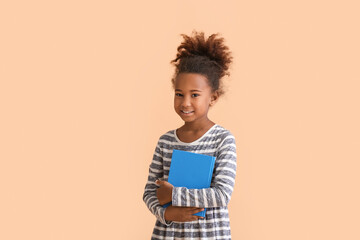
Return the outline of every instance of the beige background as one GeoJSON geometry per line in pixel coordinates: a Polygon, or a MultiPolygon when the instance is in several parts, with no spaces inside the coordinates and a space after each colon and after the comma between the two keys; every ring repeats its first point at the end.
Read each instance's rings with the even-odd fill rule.
{"type": "Polygon", "coordinates": [[[360,82],[360,18],[358,1],[205,1],[1,1],[0,6],[0,203],[0,239],[9,240],[32,239],[41,240],[150,239],[155,218],[141,200],[152,155],[159,136],[167,131],[181,126],[182,122],[173,109],[173,95],[170,80],[174,70],[169,63],[175,56],[177,47],[181,41],[180,33],[190,34],[193,29],[205,31],[206,35],[220,32],[235,55],[230,77],[226,82],[229,91],[210,112],[211,119],[230,130],[236,136],[238,153],[238,168],[234,193],[229,205],[233,240],[300,240],[337,239],[360,240],[360,198],[359,191],[360,129],[359,96],[360,82]]]}

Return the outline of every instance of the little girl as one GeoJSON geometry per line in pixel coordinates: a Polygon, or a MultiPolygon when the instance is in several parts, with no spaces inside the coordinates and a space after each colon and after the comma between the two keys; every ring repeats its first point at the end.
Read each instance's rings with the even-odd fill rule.
{"type": "Polygon", "coordinates": [[[172,83],[175,91],[174,102],[174,109],[184,122],[184,125],[177,129],[166,132],[159,139],[149,169],[149,173],[143,196],[144,201],[148,208],[157,218],[153,231],[151,239],[231,239],[230,225],[227,205],[228,205],[234,186],[236,171],[236,151],[235,138],[228,130],[208,119],[208,111],[223,93],[221,81],[222,77],[229,74],[228,69],[232,61],[232,57],[228,47],[224,45],[224,39],[215,34],[205,39],[204,33],[193,31],[193,36],[182,35],[184,40],[178,48],[178,52],[175,59],[171,61],[176,68],[172,83]],[[167,182],[173,149],[209,155],[216,157],[213,175],[210,188],[202,189],[188,189],[184,187],[175,187],[167,182]],[[203,211],[206,207],[206,217],[202,218],[192,214],[203,211]],[[172,201],[172,205],[166,208],[161,205],[172,201]]]}

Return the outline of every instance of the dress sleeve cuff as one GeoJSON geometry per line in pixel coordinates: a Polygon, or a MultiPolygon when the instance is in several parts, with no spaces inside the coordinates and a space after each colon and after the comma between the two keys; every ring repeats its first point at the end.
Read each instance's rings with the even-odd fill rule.
{"type": "Polygon", "coordinates": [[[166,208],[160,207],[158,211],[159,211],[158,219],[161,223],[167,225],[165,226],[170,226],[172,223],[172,221],[168,221],[166,220],[164,215],[165,213],[166,208]]]}
{"type": "Polygon", "coordinates": [[[181,191],[182,187],[174,187],[172,191],[172,205],[175,206],[182,206],[181,203],[181,197],[179,200],[180,194],[181,196],[181,191]]]}

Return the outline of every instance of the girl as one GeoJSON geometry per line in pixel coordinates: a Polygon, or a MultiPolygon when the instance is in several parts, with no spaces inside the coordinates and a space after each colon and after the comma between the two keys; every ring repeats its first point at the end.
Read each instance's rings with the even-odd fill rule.
{"type": "Polygon", "coordinates": [[[236,171],[236,148],[234,136],[226,129],[210,120],[207,115],[209,108],[215,104],[219,97],[224,93],[221,82],[222,76],[229,75],[228,68],[232,61],[232,55],[224,44],[224,39],[215,34],[205,39],[204,33],[193,31],[193,36],[182,35],[184,40],[177,49],[178,51],[175,59],[171,61],[176,68],[172,83],[175,91],[174,102],[174,109],[184,122],[184,125],[177,129],[166,132],[159,139],[149,169],[149,174],[143,196],[143,200],[151,212],[157,218],[151,239],[231,239],[230,225],[227,205],[228,205],[234,186],[236,171]],[[184,187],[175,187],[167,182],[173,149],[186,151],[215,156],[216,160],[210,188],[202,189],[188,189],[184,187]],[[205,219],[192,214],[203,210],[207,208],[205,219]],[[166,208],[160,206],[172,200],[172,205],[166,208]]]}

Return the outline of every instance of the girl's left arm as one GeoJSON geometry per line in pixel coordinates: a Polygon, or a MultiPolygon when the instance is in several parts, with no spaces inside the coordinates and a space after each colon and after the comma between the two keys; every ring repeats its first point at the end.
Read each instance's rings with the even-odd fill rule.
{"type": "Polygon", "coordinates": [[[219,146],[217,151],[216,162],[215,161],[216,166],[214,170],[212,185],[210,188],[200,189],[188,189],[185,187],[174,187],[172,191],[172,206],[191,207],[209,208],[214,207],[223,207],[228,205],[233,191],[235,180],[237,163],[236,162],[237,157],[235,139],[233,135],[229,134],[224,139],[219,146]]]}

